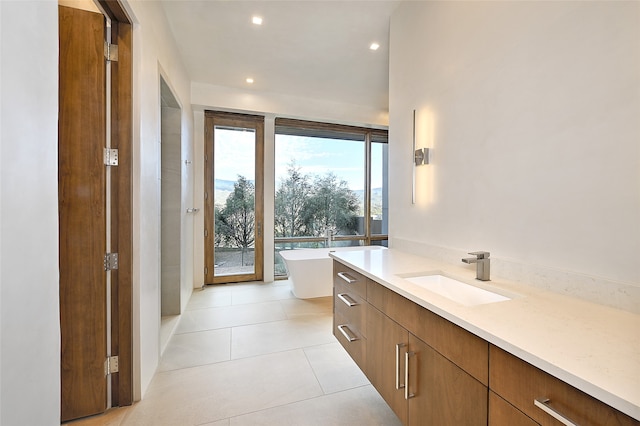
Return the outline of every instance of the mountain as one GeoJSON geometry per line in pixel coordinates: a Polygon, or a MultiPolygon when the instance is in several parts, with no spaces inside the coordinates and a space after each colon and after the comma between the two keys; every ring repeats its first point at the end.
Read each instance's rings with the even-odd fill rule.
{"type": "Polygon", "coordinates": [[[214,181],[214,203],[218,206],[224,206],[227,198],[231,192],[233,192],[235,181],[216,179],[214,181]]]}
{"type": "Polygon", "coordinates": [[[214,182],[214,186],[216,191],[229,191],[229,192],[233,191],[234,185],[237,181],[223,180],[219,179],[215,179],[214,182]]]}
{"type": "MultiPolygon", "coordinates": [[[[215,190],[214,199],[216,205],[223,206],[230,193],[233,192],[235,181],[216,179],[214,180],[215,190]]],[[[372,188],[371,201],[372,215],[375,216],[381,214],[382,210],[382,202],[383,188],[372,188]]],[[[358,198],[360,207],[362,213],[364,210],[364,190],[357,190],[352,192],[354,192],[358,198]]]]}

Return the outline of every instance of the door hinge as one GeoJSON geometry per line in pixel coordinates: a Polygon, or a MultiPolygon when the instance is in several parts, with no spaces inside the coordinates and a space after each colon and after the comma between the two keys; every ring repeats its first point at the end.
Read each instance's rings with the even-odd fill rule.
{"type": "Polygon", "coordinates": [[[208,275],[208,269],[206,266],[204,269],[205,275],[208,275]]]}
{"type": "Polygon", "coordinates": [[[118,166],[118,149],[116,149],[104,148],[104,164],[108,166],[118,166]]]}
{"type": "Polygon", "coordinates": [[[118,253],[106,253],[104,257],[104,269],[105,271],[116,270],[118,269],[118,253]]]}
{"type": "Polygon", "coordinates": [[[205,200],[208,200],[208,193],[206,192],[205,191],[204,196],[205,200]]]}
{"type": "Polygon", "coordinates": [[[110,375],[110,374],[119,372],[119,361],[118,356],[112,356],[107,358],[105,361],[105,375],[110,375]]]}
{"type": "Polygon", "coordinates": [[[104,48],[104,54],[107,61],[111,61],[116,62],[118,61],[118,45],[115,45],[105,41],[104,48]]]}
{"type": "Polygon", "coordinates": [[[205,229],[204,232],[204,236],[207,237],[208,237],[208,230],[205,229]]]}

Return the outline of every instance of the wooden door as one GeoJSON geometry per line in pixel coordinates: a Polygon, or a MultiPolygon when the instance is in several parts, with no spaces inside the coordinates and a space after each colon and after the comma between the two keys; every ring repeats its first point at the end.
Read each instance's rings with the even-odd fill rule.
{"type": "Polygon", "coordinates": [[[367,324],[366,373],[371,382],[399,418],[404,425],[408,424],[407,400],[405,400],[404,389],[405,355],[408,343],[408,332],[402,327],[375,308],[371,305],[367,312],[367,324]],[[398,363],[395,362],[398,356],[398,363]]]}
{"type": "Polygon", "coordinates": [[[415,336],[410,333],[409,338],[409,350],[412,355],[409,360],[409,380],[407,385],[412,396],[409,400],[409,425],[443,425],[448,424],[465,426],[485,426],[487,422],[488,388],[415,336]]]}
{"type": "Polygon", "coordinates": [[[105,373],[105,362],[107,351],[107,292],[104,259],[106,244],[106,222],[105,167],[103,161],[106,134],[105,63],[104,56],[105,22],[102,14],[64,7],[59,7],[59,211],[61,356],[61,417],[62,421],[104,412],[107,406],[107,381],[105,373]]]}

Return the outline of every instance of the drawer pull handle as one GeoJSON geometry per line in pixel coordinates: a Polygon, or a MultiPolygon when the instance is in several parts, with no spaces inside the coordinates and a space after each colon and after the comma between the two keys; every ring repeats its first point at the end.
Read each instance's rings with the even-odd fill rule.
{"type": "Polygon", "coordinates": [[[414,397],[415,395],[414,393],[410,393],[409,390],[409,360],[414,354],[415,356],[415,352],[405,352],[405,379],[404,394],[405,400],[407,400],[414,397]]]}
{"type": "Polygon", "coordinates": [[[400,383],[400,349],[406,346],[406,344],[404,343],[397,343],[396,346],[395,356],[396,368],[395,380],[396,390],[397,390],[401,389],[405,387],[405,384],[400,383]]]}
{"type": "Polygon", "coordinates": [[[350,307],[356,306],[359,304],[351,298],[348,294],[344,293],[337,295],[340,300],[350,307]]]}
{"type": "Polygon", "coordinates": [[[357,282],[358,280],[350,276],[346,273],[342,272],[340,272],[336,275],[339,277],[343,280],[350,284],[357,282]]]}
{"type": "Polygon", "coordinates": [[[359,339],[354,335],[355,336],[350,335],[353,334],[348,328],[346,325],[339,325],[337,328],[349,342],[353,342],[359,339]]]}
{"type": "Polygon", "coordinates": [[[577,426],[577,424],[568,419],[568,418],[550,406],[550,399],[546,398],[538,398],[534,400],[534,405],[546,412],[548,414],[556,419],[566,426],[577,426]]]}

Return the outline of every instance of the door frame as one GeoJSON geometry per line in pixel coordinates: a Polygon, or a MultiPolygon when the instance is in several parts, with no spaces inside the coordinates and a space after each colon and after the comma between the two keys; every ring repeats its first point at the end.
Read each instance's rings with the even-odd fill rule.
{"type": "Polygon", "coordinates": [[[133,189],[132,185],[133,155],[133,33],[132,22],[119,0],[97,0],[106,15],[111,21],[112,42],[118,45],[118,62],[111,62],[111,123],[111,148],[118,148],[119,165],[111,169],[112,220],[111,245],[112,251],[119,254],[119,265],[117,270],[111,271],[111,319],[111,353],[119,358],[119,372],[112,375],[111,396],[112,407],[131,405],[133,401],[133,209],[133,189]]]}
{"type": "Polygon", "coordinates": [[[264,274],[264,127],[265,116],[205,110],[205,151],[204,174],[205,179],[204,188],[205,193],[204,208],[205,215],[204,220],[204,284],[215,284],[263,280],[264,274]],[[226,125],[243,126],[255,128],[255,213],[256,223],[255,249],[254,274],[243,274],[220,276],[216,277],[214,269],[214,225],[215,221],[214,212],[214,130],[218,121],[226,125]]]}

